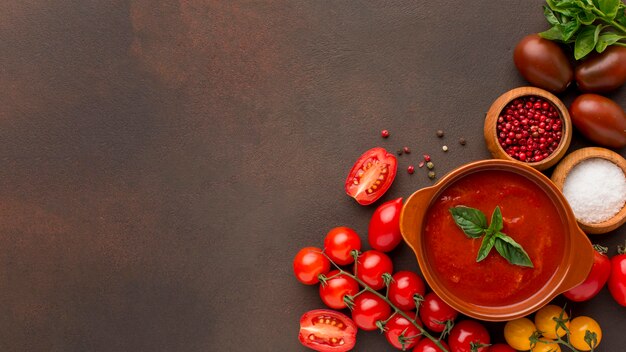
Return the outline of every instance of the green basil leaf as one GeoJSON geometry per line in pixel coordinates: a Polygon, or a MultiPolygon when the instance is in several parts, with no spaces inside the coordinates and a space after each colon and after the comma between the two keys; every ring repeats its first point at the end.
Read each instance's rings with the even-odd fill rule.
{"type": "Polygon", "coordinates": [[[491,222],[488,229],[488,232],[495,234],[502,230],[503,226],[503,218],[501,212],[500,206],[496,206],[496,207],[493,212],[491,218],[491,222]]]}
{"type": "Polygon", "coordinates": [[[581,12],[577,14],[577,18],[579,22],[585,25],[591,25],[597,19],[596,15],[590,12],[581,12]]]}
{"type": "Polygon", "coordinates": [[[607,33],[602,33],[599,37],[598,42],[596,45],[596,50],[598,53],[602,53],[608,46],[612,45],[622,39],[626,39],[626,36],[624,36],[611,32],[605,32],[607,33]]]}
{"type": "Polygon", "coordinates": [[[592,51],[595,47],[598,40],[599,34],[602,28],[601,24],[596,26],[584,26],[579,32],[575,42],[574,55],[576,60],[580,60],[592,51]]]}
{"type": "Polygon", "coordinates": [[[584,10],[587,6],[582,1],[578,0],[547,0],[547,3],[554,12],[560,13],[566,16],[574,17],[580,12],[584,10]]]}
{"type": "Polygon", "coordinates": [[[482,242],[477,255],[476,262],[479,262],[486,258],[493,247],[495,242],[497,238],[494,233],[488,232],[488,234],[487,235],[483,237],[482,242]]]}
{"type": "Polygon", "coordinates": [[[464,206],[457,206],[449,209],[457,226],[470,238],[478,238],[482,236],[487,228],[487,221],[485,215],[480,210],[464,206]]]}
{"type": "Polygon", "coordinates": [[[595,5],[600,11],[606,15],[605,19],[609,20],[613,20],[616,16],[621,4],[621,0],[594,0],[595,5]]]}
{"type": "Polygon", "coordinates": [[[549,24],[554,25],[561,24],[560,20],[557,17],[553,10],[552,10],[547,6],[544,5],[544,15],[549,24]]]}
{"type": "Polygon", "coordinates": [[[555,41],[565,41],[564,36],[563,30],[561,25],[556,25],[547,30],[543,32],[540,32],[539,35],[540,36],[545,39],[555,41]]]}
{"type": "Polygon", "coordinates": [[[532,261],[530,259],[528,255],[520,245],[510,237],[505,234],[499,232],[495,234],[496,240],[494,245],[497,251],[510,263],[516,265],[528,267],[533,267],[532,261]]]}
{"type": "Polygon", "coordinates": [[[626,4],[621,3],[619,7],[615,18],[614,20],[618,23],[624,26],[626,26],[626,4]]]}
{"type": "Polygon", "coordinates": [[[568,42],[572,39],[580,28],[581,24],[578,20],[574,20],[564,24],[562,29],[563,33],[563,41],[568,42]]]}

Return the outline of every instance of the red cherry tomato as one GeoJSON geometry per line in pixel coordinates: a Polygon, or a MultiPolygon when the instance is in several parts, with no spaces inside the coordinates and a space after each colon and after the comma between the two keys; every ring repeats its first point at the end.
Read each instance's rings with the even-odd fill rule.
{"type": "MultiPolygon", "coordinates": [[[[417,345],[421,337],[419,329],[411,322],[399,314],[395,314],[385,326],[385,331],[384,333],[387,340],[393,347],[404,351],[417,345]],[[402,334],[402,337],[404,344],[400,341],[402,334]]],[[[415,312],[405,311],[404,313],[411,318],[415,317],[415,312]]],[[[416,322],[420,327],[423,324],[417,318],[416,322]]]]}
{"type": "Polygon", "coordinates": [[[499,343],[501,344],[497,344],[491,345],[487,351],[490,352],[516,352],[516,350],[509,346],[510,345],[499,343]]]}
{"type": "Polygon", "coordinates": [[[571,301],[579,302],[588,300],[597,295],[606,283],[611,272],[611,266],[609,258],[606,256],[607,248],[599,246],[594,246],[595,249],[594,254],[594,263],[588,276],[583,283],[570,290],[562,294],[571,301]]]}
{"type": "Polygon", "coordinates": [[[361,241],[359,236],[353,229],[346,227],[335,227],[329,231],[325,238],[324,242],[325,252],[329,258],[339,265],[344,265],[351,264],[354,260],[351,254],[352,250],[360,251],[361,247],[361,241]]]}
{"type": "Polygon", "coordinates": [[[388,319],[391,314],[391,307],[381,298],[370,292],[364,292],[356,297],[354,300],[354,305],[352,311],[352,318],[357,326],[362,329],[368,331],[375,330],[377,329],[376,322],[388,319]]]}
{"type": "Polygon", "coordinates": [[[345,190],[348,195],[353,198],[361,205],[368,205],[379,199],[390,187],[396,175],[397,169],[397,160],[395,156],[382,148],[376,147],[365,152],[355,163],[349,173],[345,183],[345,190]]]}
{"type": "Polygon", "coordinates": [[[362,253],[358,258],[356,266],[357,273],[357,277],[365,283],[375,290],[379,290],[385,287],[385,283],[383,279],[383,274],[387,273],[390,274],[393,272],[393,265],[391,259],[385,254],[375,250],[370,250],[362,253]]]}
{"type": "Polygon", "coordinates": [[[329,352],[343,352],[351,350],[355,346],[357,329],[355,324],[350,318],[343,314],[335,311],[323,309],[308,311],[301,317],[300,322],[299,340],[303,345],[316,351],[329,352]]]}
{"type": "MultiPolygon", "coordinates": [[[[319,289],[319,293],[322,300],[329,308],[340,309],[347,308],[343,297],[347,295],[352,296],[359,292],[359,287],[356,281],[348,276],[340,275],[329,280],[325,283],[320,284],[319,289]]],[[[337,269],[327,274],[331,277],[339,273],[337,269]]]]}
{"type": "MultiPolygon", "coordinates": [[[[432,340],[425,338],[420,341],[412,352],[443,352],[443,350],[438,347],[432,340]]],[[[447,344],[443,341],[440,341],[440,342],[444,348],[448,351],[450,351],[450,349],[447,344]]]]}
{"type": "Polygon", "coordinates": [[[402,206],[402,198],[398,198],[384,203],[377,208],[370,220],[368,232],[368,240],[371,247],[382,252],[388,252],[394,249],[402,240],[399,223],[402,206]]]}
{"type": "Polygon", "coordinates": [[[617,303],[623,306],[626,306],[626,256],[625,247],[620,246],[618,249],[618,255],[611,258],[611,273],[608,282],[608,287],[611,294],[617,303]]]}
{"type": "Polygon", "coordinates": [[[417,295],[424,297],[425,291],[425,285],[421,277],[414,273],[409,271],[399,271],[394,274],[392,283],[389,286],[389,300],[397,307],[404,310],[411,310],[416,308],[414,296],[417,295]]]}
{"type": "Polygon", "coordinates": [[[296,278],[302,283],[308,285],[315,284],[319,282],[318,276],[321,274],[326,274],[330,269],[330,261],[322,254],[322,250],[320,248],[312,247],[304,247],[296,255],[293,262],[293,267],[296,278]]]}
{"type": "Polygon", "coordinates": [[[424,300],[420,306],[419,313],[420,318],[426,327],[435,332],[441,332],[445,329],[447,321],[454,321],[458,315],[458,312],[451,307],[438,297],[433,291],[424,296],[424,300]]]}
{"type": "Polygon", "coordinates": [[[480,352],[487,352],[489,347],[487,346],[481,347],[477,349],[472,349],[472,345],[478,346],[481,345],[490,345],[490,337],[486,328],[478,322],[473,320],[464,320],[456,323],[450,333],[448,340],[450,348],[450,352],[471,352],[475,351],[480,352]]]}

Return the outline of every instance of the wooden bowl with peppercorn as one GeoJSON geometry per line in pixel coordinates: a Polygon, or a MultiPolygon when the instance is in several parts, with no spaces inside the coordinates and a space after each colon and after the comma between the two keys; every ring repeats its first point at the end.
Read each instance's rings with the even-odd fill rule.
{"type": "Polygon", "coordinates": [[[571,141],[572,133],[572,125],[568,110],[561,100],[549,92],[535,87],[519,87],[506,92],[496,99],[487,112],[484,127],[484,135],[488,150],[494,158],[514,161],[525,164],[539,170],[545,170],[556,164],[565,154],[571,141]]]}
{"type": "Polygon", "coordinates": [[[560,162],[555,169],[551,178],[554,183],[563,193],[574,213],[580,227],[588,234],[602,234],[612,231],[626,223],[626,160],[620,155],[608,149],[596,147],[589,147],[577,150],[571,153],[560,162]]]}

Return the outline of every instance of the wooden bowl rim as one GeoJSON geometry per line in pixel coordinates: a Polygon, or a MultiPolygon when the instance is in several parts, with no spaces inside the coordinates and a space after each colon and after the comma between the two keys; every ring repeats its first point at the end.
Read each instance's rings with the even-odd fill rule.
{"type": "Polygon", "coordinates": [[[556,164],[566,153],[571,141],[572,135],[572,124],[568,109],[560,99],[552,93],[540,88],[529,86],[522,86],[510,90],[502,94],[493,102],[488,111],[485,118],[484,135],[489,150],[494,158],[508,160],[527,165],[541,171],[549,168],[556,164]],[[498,117],[506,105],[513,100],[524,96],[538,96],[547,100],[556,108],[563,123],[563,133],[562,138],[556,150],[547,158],[538,162],[523,162],[509,156],[500,145],[498,142],[496,125],[498,117]]]}
{"type": "MultiPolygon", "coordinates": [[[[617,153],[608,149],[599,147],[587,147],[576,150],[568,155],[558,164],[553,173],[551,179],[562,193],[565,180],[570,171],[577,165],[583,161],[594,158],[601,158],[612,162],[618,166],[626,177],[626,159],[617,153]]],[[[589,223],[576,219],[581,228],[587,233],[592,234],[603,234],[611,231],[617,228],[626,222],[626,203],[618,213],[611,218],[602,222],[596,223],[589,223]]]]}

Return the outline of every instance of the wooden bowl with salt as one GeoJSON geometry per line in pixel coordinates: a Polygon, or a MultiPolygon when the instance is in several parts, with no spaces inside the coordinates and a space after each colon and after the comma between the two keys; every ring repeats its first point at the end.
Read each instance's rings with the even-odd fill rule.
{"type": "MultiPolygon", "coordinates": [[[[614,152],[605,148],[593,147],[589,147],[574,151],[567,156],[558,164],[553,173],[551,179],[559,190],[563,191],[566,180],[573,168],[582,162],[589,159],[598,158],[606,160],[618,166],[626,178],[626,159],[614,152]]],[[[577,215],[577,221],[582,230],[589,234],[603,234],[614,230],[626,222],[626,205],[623,205],[618,212],[608,219],[600,222],[586,222],[582,220],[577,215]]]]}

